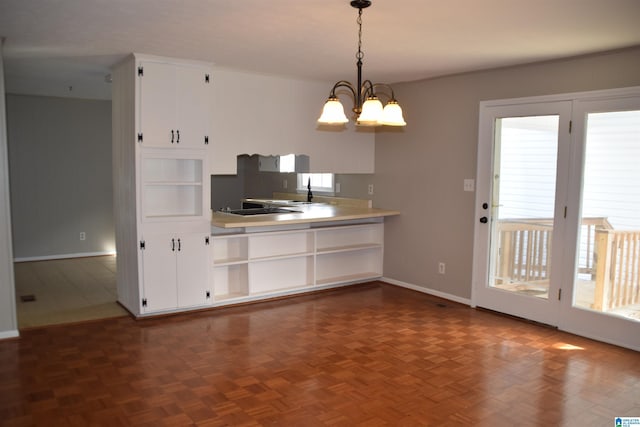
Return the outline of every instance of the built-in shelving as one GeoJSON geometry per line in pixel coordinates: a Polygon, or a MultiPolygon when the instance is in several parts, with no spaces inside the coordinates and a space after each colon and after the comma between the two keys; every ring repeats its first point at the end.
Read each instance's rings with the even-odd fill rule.
{"type": "Polygon", "coordinates": [[[203,183],[205,178],[203,174],[203,166],[204,160],[202,151],[186,152],[180,153],[155,150],[147,150],[141,157],[142,212],[144,220],[167,220],[174,217],[179,219],[192,218],[202,218],[205,208],[203,201],[203,183]]]}
{"type": "Polygon", "coordinates": [[[369,224],[338,226],[312,229],[213,236],[213,277],[214,301],[220,302],[241,298],[266,296],[270,294],[309,289],[320,286],[327,286],[376,278],[382,276],[383,234],[383,224],[378,222],[369,224]]]}

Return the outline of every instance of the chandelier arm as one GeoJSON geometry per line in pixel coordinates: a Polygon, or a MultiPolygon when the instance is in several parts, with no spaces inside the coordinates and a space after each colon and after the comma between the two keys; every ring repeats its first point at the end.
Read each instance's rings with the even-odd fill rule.
{"type": "Polygon", "coordinates": [[[367,98],[372,96],[376,96],[374,90],[375,84],[371,82],[371,81],[367,79],[362,82],[360,86],[360,90],[362,98],[362,102],[364,102],[367,98]]]}
{"type": "Polygon", "coordinates": [[[352,83],[349,82],[345,80],[341,80],[334,84],[334,85],[330,93],[331,98],[332,97],[336,97],[336,91],[337,89],[342,87],[346,88],[350,90],[355,100],[356,98],[356,91],[352,83]]]}
{"type": "Polygon", "coordinates": [[[372,93],[374,89],[378,87],[382,87],[388,89],[391,93],[390,101],[396,101],[395,95],[392,87],[389,85],[385,83],[372,83],[372,93]]]}

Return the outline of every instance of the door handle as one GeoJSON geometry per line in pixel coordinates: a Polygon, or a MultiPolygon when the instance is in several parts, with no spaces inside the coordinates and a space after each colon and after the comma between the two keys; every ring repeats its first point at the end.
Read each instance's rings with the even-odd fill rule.
{"type": "Polygon", "coordinates": [[[479,221],[484,224],[486,224],[488,222],[488,218],[486,216],[482,216],[484,217],[481,217],[479,221]]]}

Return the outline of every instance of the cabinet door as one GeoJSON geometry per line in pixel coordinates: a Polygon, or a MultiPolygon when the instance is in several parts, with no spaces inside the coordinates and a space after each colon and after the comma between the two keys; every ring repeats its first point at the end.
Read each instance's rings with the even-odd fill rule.
{"type": "Polygon", "coordinates": [[[143,273],[143,297],[147,302],[146,307],[142,307],[142,311],[146,313],[177,308],[176,269],[176,260],[177,240],[172,233],[155,233],[144,237],[146,248],[142,251],[143,273]]]}
{"type": "Polygon", "coordinates": [[[176,78],[175,65],[153,62],[143,62],[139,64],[143,69],[142,75],[138,74],[138,81],[140,94],[139,111],[139,130],[143,135],[142,146],[170,147],[176,145],[177,135],[177,129],[175,117],[176,113],[176,78]]]}
{"type": "Polygon", "coordinates": [[[280,171],[279,167],[279,163],[280,157],[278,156],[259,156],[259,171],[272,172],[278,172],[280,171]]]}
{"type": "Polygon", "coordinates": [[[209,269],[208,265],[209,261],[209,247],[206,242],[207,235],[202,233],[192,233],[178,235],[177,259],[178,306],[183,307],[206,305],[211,299],[207,298],[206,294],[209,289],[209,284],[208,275],[209,269]]]}
{"type": "Polygon", "coordinates": [[[212,120],[210,107],[212,98],[210,69],[203,67],[176,66],[176,126],[180,133],[179,147],[205,148],[205,137],[209,137],[209,124],[212,120]]]}

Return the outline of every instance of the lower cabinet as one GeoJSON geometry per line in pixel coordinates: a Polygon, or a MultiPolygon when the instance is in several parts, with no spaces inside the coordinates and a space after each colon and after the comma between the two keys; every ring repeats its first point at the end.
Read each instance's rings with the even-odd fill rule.
{"type": "Polygon", "coordinates": [[[322,287],[326,287],[382,277],[383,244],[384,228],[381,222],[374,223],[317,228],[289,231],[280,231],[213,236],[213,269],[212,284],[215,302],[222,302],[241,298],[256,297],[322,287]]]}
{"type": "Polygon", "coordinates": [[[144,236],[144,249],[142,253],[143,294],[142,303],[142,313],[159,312],[208,305],[211,300],[209,285],[209,263],[210,259],[208,247],[210,240],[210,236],[202,233],[150,233],[144,236]]]}

